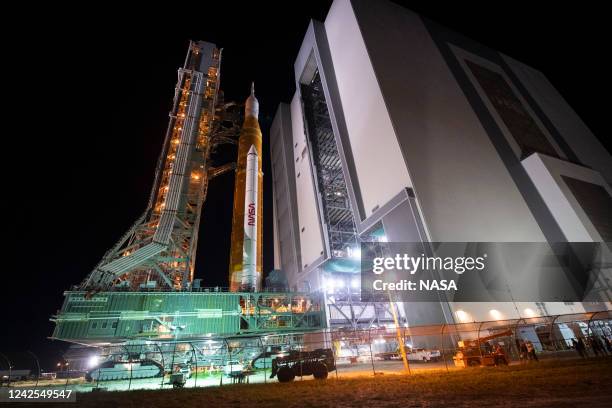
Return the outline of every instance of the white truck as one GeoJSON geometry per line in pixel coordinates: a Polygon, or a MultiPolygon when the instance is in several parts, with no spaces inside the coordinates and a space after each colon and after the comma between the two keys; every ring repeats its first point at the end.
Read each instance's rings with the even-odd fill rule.
{"type": "Polygon", "coordinates": [[[439,350],[430,350],[419,348],[408,348],[406,351],[408,360],[413,361],[420,361],[424,362],[435,361],[439,361],[441,358],[441,354],[439,350]]]}

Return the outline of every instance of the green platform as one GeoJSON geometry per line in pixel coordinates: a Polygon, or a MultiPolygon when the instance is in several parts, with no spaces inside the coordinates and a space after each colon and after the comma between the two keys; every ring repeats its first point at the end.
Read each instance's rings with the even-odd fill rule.
{"type": "Polygon", "coordinates": [[[324,297],[319,294],[261,292],[257,293],[203,292],[101,292],[88,297],[85,292],[64,292],[65,298],[61,311],[50,319],[56,324],[52,338],[75,343],[104,345],[134,339],[158,340],[191,339],[264,333],[301,332],[325,329],[324,297]]]}

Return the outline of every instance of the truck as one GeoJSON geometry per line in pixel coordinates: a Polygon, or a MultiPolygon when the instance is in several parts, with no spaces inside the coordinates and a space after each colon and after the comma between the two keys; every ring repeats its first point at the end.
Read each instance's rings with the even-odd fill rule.
{"type": "Polygon", "coordinates": [[[488,342],[491,340],[512,335],[512,331],[508,329],[491,335],[472,340],[462,340],[458,342],[459,349],[453,357],[455,366],[460,367],[469,367],[507,365],[508,363],[504,350],[497,350],[488,342]]]}
{"type": "Polygon", "coordinates": [[[408,360],[413,361],[423,361],[421,362],[439,361],[441,358],[441,354],[440,350],[429,350],[421,348],[408,348],[406,354],[408,360]]]}
{"type": "MultiPolygon", "coordinates": [[[[417,361],[422,362],[439,361],[441,358],[441,354],[440,350],[431,350],[420,348],[414,348],[406,347],[406,354],[408,361],[417,361]]],[[[375,354],[375,357],[382,360],[401,360],[401,355],[398,349],[397,351],[384,352],[375,354]]]]}
{"type": "Polygon", "coordinates": [[[288,355],[275,358],[272,362],[272,370],[270,378],[274,378],[276,376],[279,382],[290,382],[294,380],[296,376],[304,376],[313,375],[315,379],[326,379],[330,371],[336,370],[336,368],[333,351],[329,349],[317,349],[313,351],[290,351],[288,355]]]}
{"type": "Polygon", "coordinates": [[[14,369],[10,370],[0,370],[0,385],[5,384],[9,384],[13,382],[22,381],[32,378],[31,370],[27,369],[14,369]]]}

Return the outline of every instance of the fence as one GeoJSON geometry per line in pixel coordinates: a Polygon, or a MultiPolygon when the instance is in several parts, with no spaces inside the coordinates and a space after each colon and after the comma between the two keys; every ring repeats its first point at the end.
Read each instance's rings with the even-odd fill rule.
{"type": "MultiPolygon", "coordinates": [[[[396,328],[392,325],[362,329],[336,329],[298,334],[276,334],[229,338],[179,339],[164,342],[134,341],[102,348],[72,347],[65,355],[67,376],[61,379],[42,379],[39,366],[37,376],[10,385],[34,385],[69,388],[83,392],[101,388],[110,390],[159,389],[181,386],[190,387],[223,386],[233,383],[265,383],[278,381],[274,365],[283,360],[273,361],[283,356],[287,361],[324,361],[332,379],[367,375],[413,373],[434,370],[451,371],[474,365],[524,364],[536,359],[561,359],[612,355],[612,310],[600,312],[506,320],[396,328]],[[584,344],[584,352],[577,353],[576,344],[584,344]],[[326,361],[326,354],[321,349],[331,350],[326,361]]],[[[308,365],[298,364],[293,370],[297,380],[312,378],[308,365]]]]}

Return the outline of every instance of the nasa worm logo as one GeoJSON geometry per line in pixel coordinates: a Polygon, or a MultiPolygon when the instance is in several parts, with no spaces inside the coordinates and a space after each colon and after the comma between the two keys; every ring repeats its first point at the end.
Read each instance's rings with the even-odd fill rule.
{"type": "Polygon", "coordinates": [[[248,206],[248,225],[250,226],[254,226],[255,224],[255,207],[254,203],[249,203],[248,206]]]}

